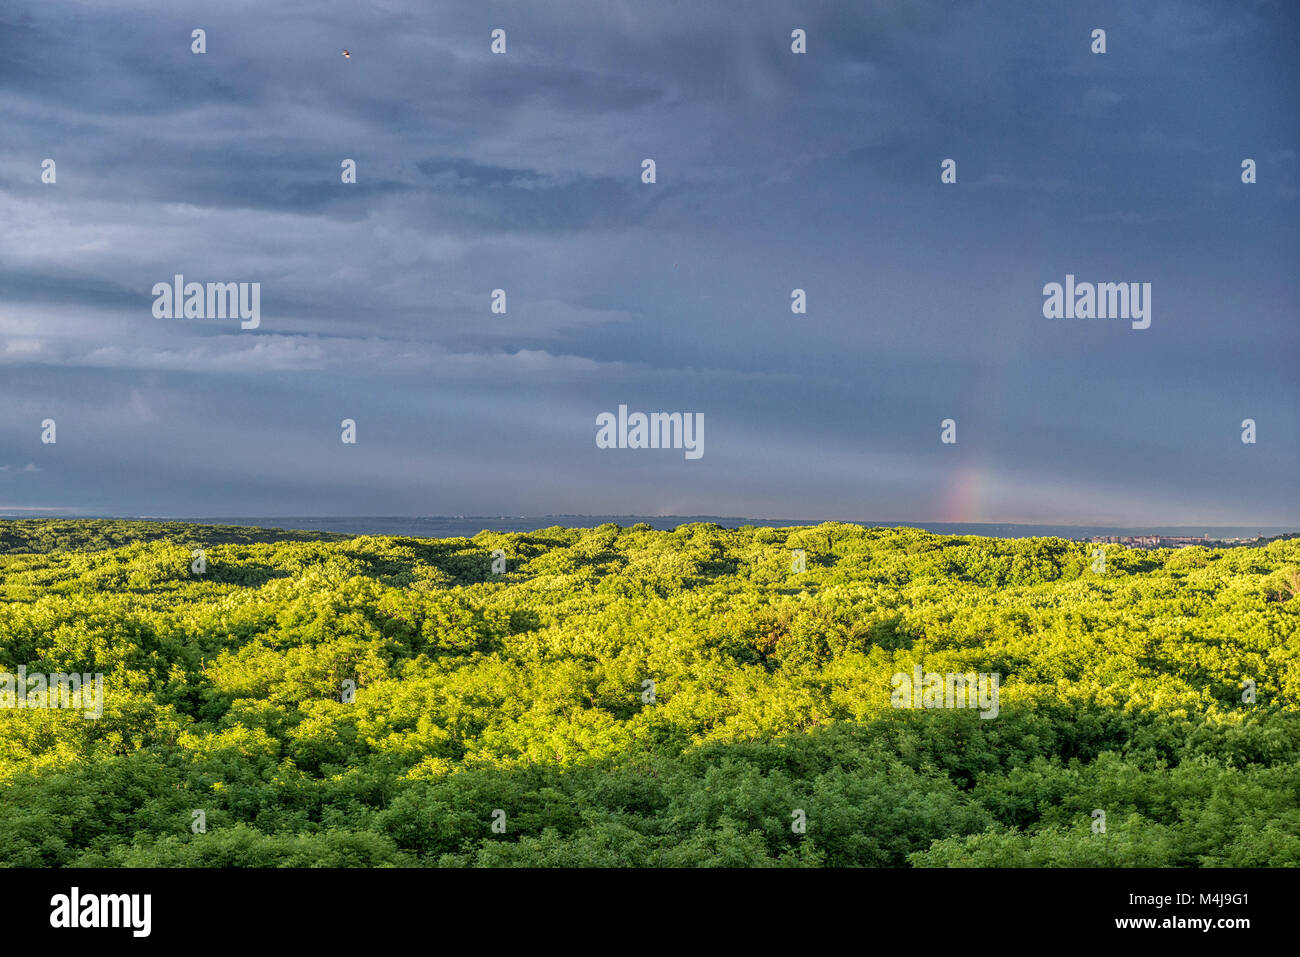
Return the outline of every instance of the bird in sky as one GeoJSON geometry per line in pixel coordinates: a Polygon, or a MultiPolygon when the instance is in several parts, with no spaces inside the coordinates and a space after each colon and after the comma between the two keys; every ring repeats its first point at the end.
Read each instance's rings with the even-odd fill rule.
{"type": "Polygon", "coordinates": [[[342,52],[343,57],[348,58],[352,57],[351,56],[350,51],[346,50],[345,48],[342,52]]]}

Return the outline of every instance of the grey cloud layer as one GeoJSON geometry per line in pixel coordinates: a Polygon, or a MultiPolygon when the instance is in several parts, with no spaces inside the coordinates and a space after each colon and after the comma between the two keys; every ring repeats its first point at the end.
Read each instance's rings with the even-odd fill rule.
{"type": "Polygon", "coordinates": [[[661,512],[1013,521],[1300,522],[1296,319],[1298,142],[1293,7],[1277,3],[1033,4],[1010,15],[1003,3],[591,3],[314,3],[155,9],[156,4],[55,2],[0,12],[0,371],[1,507],[61,505],[153,512],[661,512]],[[708,453],[699,463],[594,450],[594,415],[619,405],[705,412],[708,453]],[[1042,319],[1040,287],[1066,274],[1154,283],[1156,320],[1146,333],[1042,319]],[[151,318],[151,286],[180,272],[192,280],[261,282],[262,327],[151,318]],[[1259,185],[1240,186],[1236,165],[1247,154],[1262,161],[1259,185]],[[354,450],[337,443],[340,418],[356,417],[363,438],[354,450]],[[1236,425],[1246,415],[1260,420],[1260,445],[1241,447],[1236,425]],[[42,448],[36,423],[58,413],[60,444],[42,448]],[[959,419],[959,446],[938,447],[938,421],[959,419]],[[790,316],[789,291],[808,289],[810,316],[790,316]],[[1107,27],[1111,53],[1088,53],[1091,27],[1107,27]],[[939,185],[938,162],[958,158],[959,185],[939,185]],[[501,286],[510,298],[506,317],[488,313],[488,294],[501,286]],[[809,55],[789,54],[791,27],[808,29],[809,55]],[[487,33],[508,30],[509,55],[491,56],[487,33]],[[57,159],[58,185],[39,183],[39,161],[57,159]],[[208,54],[189,53],[191,28],[207,30],[208,54]],[[343,157],[358,161],[359,183],[338,182],[343,157]],[[639,183],[644,156],[658,161],[657,185],[639,183]]]}

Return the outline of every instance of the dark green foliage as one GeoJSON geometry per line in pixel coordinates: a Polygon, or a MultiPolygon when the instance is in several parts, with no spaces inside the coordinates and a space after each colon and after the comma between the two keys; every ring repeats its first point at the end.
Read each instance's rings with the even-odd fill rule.
{"type": "Polygon", "coordinates": [[[110,519],[21,519],[17,520],[0,520],[0,554],[45,553],[56,551],[88,551],[114,548],[134,542],[165,540],[190,544],[199,547],[207,545],[291,541],[342,541],[346,536],[330,533],[172,522],[137,521],[110,519]]]}

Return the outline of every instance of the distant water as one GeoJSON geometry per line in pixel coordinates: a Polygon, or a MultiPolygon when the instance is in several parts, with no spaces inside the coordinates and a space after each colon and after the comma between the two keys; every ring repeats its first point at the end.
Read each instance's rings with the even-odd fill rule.
{"type": "MultiPolygon", "coordinates": [[[[397,516],[353,517],[288,516],[214,517],[183,517],[133,516],[138,520],[177,521],[340,533],[350,535],[388,535],[427,538],[471,537],[483,530],[502,532],[526,532],[553,526],[588,528],[611,522],[626,527],[643,523],[657,529],[671,529],[686,523],[709,522],[730,529],[744,526],[779,527],[817,525],[823,520],[765,519],[710,516],[565,515],[550,515],[533,517],[501,516],[410,517],[397,516]]],[[[862,521],[853,523],[868,526],[909,526],[941,534],[1018,538],[1025,537],[1058,537],[1073,539],[1100,536],[1153,535],[1172,536],[1206,536],[1213,539],[1266,537],[1295,532],[1296,528],[1264,526],[1156,526],[1136,527],[914,522],[904,521],[862,521]]]]}

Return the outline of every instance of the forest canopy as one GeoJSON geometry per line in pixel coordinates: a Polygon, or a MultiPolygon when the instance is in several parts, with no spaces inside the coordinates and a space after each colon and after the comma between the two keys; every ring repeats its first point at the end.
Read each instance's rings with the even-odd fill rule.
{"type": "Polygon", "coordinates": [[[801,528],[604,526],[444,539],[361,537],[175,523],[0,520],[0,673],[103,675],[101,715],[68,708],[0,706],[0,865],[20,866],[1300,866],[1300,539],[1236,548],[1135,549],[1054,539],[995,539],[833,523],[801,528]],[[966,708],[896,708],[894,675],[924,673],[999,675],[997,716],[966,708]]]}

